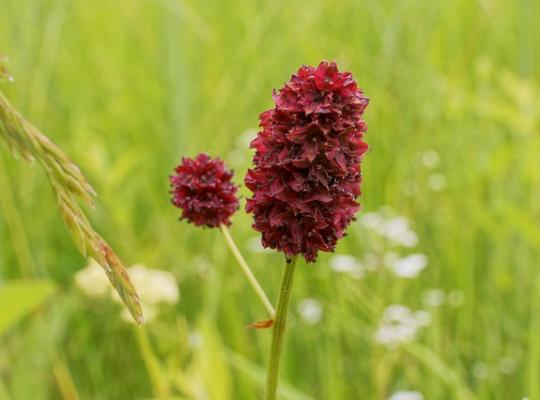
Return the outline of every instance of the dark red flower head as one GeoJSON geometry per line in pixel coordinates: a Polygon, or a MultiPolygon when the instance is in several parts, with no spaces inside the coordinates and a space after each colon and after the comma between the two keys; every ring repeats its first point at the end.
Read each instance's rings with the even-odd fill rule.
{"type": "Polygon", "coordinates": [[[223,162],[219,159],[212,159],[206,154],[199,154],[195,159],[183,158],[182,163],[175,168],[176,174],[169,178],[171,187],[172,201],[173,205],[182,209],[181,219],[186,219],[197,226],[217,227],[221,224],[230,225],[229,219],[238,208],[239,203],[236,195],[237,187],[231,181],[233,173],[225,167],[223,162]]]}
{"type": "Polygon", "coordinates": [[[333,251],[339,238],[344,237],[345,231],[360,206],[356,199],[360,194],[360,161],[369,146],[361,140],[367,127],[361,116],[369,102],[349,72],[339,72],[335,63],[321,62],[318,67],[303,66],[278,92],[273,94],[275,106],[260,115],[260,131],[250,146],[256,150],[253,160],[254,168],[249,170],[245,178],[246,185],[253,193],[253,197],[247,200],[246,210],[254,216],[254,229],[262,233],[262,246],[278,249],[288,257],[301,253],[309,263],[315,261],[318,251],[333,251]]]}

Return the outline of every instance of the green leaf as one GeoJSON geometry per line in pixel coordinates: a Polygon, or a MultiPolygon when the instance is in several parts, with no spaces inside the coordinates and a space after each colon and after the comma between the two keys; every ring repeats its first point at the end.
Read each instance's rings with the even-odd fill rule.
{"type": "Polygon", "coordinates": [[[8,283],[0,286],[0,336],[14,324],[37,309],[46,299],[56,292],[56,286],[51,280],[22,280],[18,281],[11,281],[8,283]]]}
{"type": "Polygon", "coordinates": [[[449,390],[455,391],[456,397],[463,400],[477,400],[476,396],[461,378],[458,373],[453,370],[451,366],[447,365],[437,354],[430,349],[418,343],[413,343],[406,347],[408,353],[424,364],[432,374],[448,386],[449,390]]]}
{"type": "Polygon", "coordinates": [[[211,399],[216,400],[226,400],[232,398],[232,378],[229,366],[226,362],[224,355],[224,349],[220,333],[214,323],[210,320],[206,318],[201,318],[197,325],[203,339],[203,344],[196,354],[194,362],[196,370],[201,373],[202,382],[204,382],[204,386],[207,391],[206,395],[211,399]]]}
{"type": "MultiPolygon", "coordinates": [[[[226,358],[230,365],[231,365],[239,371],[251,379],[261,388],[261,392],[264,392],[266,383],[266,376],[267,372],[265,368],[244,357],[244,356],[229,349],[225,349],[226,358]]],[[[303,392],[284,380],[280,379],[278,389],[278,394],[285,400],[314,400],[311,396],[303,392]]]]}

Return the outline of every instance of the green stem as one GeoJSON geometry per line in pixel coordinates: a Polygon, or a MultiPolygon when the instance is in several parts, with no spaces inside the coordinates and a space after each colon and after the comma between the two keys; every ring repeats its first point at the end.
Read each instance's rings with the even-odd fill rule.
{"type": "Polygon", "coordinates": [[[52,369],[52,373],[56,381],[59,390],[61,395],[64,400],[79,400],[80,398],[79,394],[75,385],[70,371],[64,359],[62,358],[58,358],[53,361],[52,369]]]}
{"type": "Polygon", "coordinates": [[[256,279],[247,263],[241,254],[238,248],[232,238],[228,229],[225,225],[220,225],[220,229],[224,236],[226,242],[232,252],[242,271],[245,275],[249,283],[253,289],[256,293],[259,299],[265,308],[271,320],[274,320],[276,313],[273,307],[266,294],[256,279]]]}
{"type": "Polygon", "coordinates": [[[141,356],[146,367],[152,386],[155,398],[167,398],[170,396],[168,385],[163,379],[161,366],[153,350],[145,327],[135,326],[134,329],[141,356]]]}
{"type": "Polygon", "coordinates": [[[280,293],[277,308],[276,318],[274,324],[270,360],[267,379],[267,385],[266,400],[275,400],[276,394],[278,383],[279,364],[285,330],[287,315],[288,304],[291,296],[294,277],[294,273],[297,257],[295,257],[290,261],[287,262],[281,284],[280,293]]]}

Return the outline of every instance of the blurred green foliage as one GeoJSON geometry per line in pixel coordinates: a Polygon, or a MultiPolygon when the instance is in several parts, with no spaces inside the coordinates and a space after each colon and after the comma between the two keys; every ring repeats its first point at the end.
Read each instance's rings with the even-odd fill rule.
{"type": "Polygon", "coordinates": [[[10,326],[40,306],[41,303],[54,293],[54,284],[49,281],[44,280],[40,281],[12,281],[7,284],[0,286],[0,303],[2,306],[2,313],[0,316],[0,334],[4,333],[10,326]]]}
{"type": "MultiPolygon", "coordinates": [[[[316,64],[322,59],[335,59],[342,69],[351,70],[372,101],[365,114],[371,151],[363,162],[363,213],[388,205],[411,219],[419,238],[418,250],[429,257],[429,266],[415,280],[399,279],[381,270],[356,281],[329,268],[330,255],[322,255],[316,265],[299,266],[282,368],[283,399],[387,399],[395,390],[418,390],[427,399],[540,399],[540,167],[540,20],[540,4],[532,0],[431,1],[285,0],[244,0],[228,1],[148,0],[142,1],[0,0],[0,53],[10,56],[9,70],[16,82],[0,84],[12,103],[77,162],[99,194],[98,209],[90,215],[95,225],[128,265],[139,263],[173,272],[179,281],[182,299],[140,333],[119,318],[119,307],[107,300],[89,300],[73,286],[73,275],[86,265],[67,236],[43,173],[12,158],[7,149],[0,151],[0,282],[5,285],[16,279],[53,279],[60,289],[52,299],[0,337],[0,399],[137,399],[172,396],[183,399],[257,399],[262,395],[271,332],[244,329],[265,314],[234,264],[218,231],[198,229],[177,221],[178,211],[169,206],[167,177],[181,156],[205,151],[222,157],[234,167],[238,184],[251,160],[246,138],[256,128],[258,114],[272,106],[271,94],[302,64],[316,64]],[[386,306],[395,302],[420,310],[426,289],[462,292],[465,301],[458,307],[443,306],[430,309],[432,322],[415,342],[392,351],[374,342],[374,332],[386,306]],[[296,310],[301,299],[318,298],[323,308],[322,322],[307,325],[296,310]],[[441,157],[438,167],[426,168],[421,156],[432,149],[441,157]]],[[[271,298],[276,297],[283,261],[279,254],[250,252],[250,218],[239,211],[231,230],[271,298]]],[[[375,252],[362,230],[352,228],[337,250],[362,259],[375,252]]],[[[1,300],[1,320],[12,304],[1,300]]]]}

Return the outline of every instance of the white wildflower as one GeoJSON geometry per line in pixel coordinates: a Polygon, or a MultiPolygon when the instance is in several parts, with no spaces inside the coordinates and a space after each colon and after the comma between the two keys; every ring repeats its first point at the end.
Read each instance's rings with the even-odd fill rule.
{"type": "Polygon", "coordinates": [[[383,225],[384,223],[384,217],[381,215],[377,213],[373,212],[363,213],[360,219],[361,224],[367,228],[372,229],[378,232],[383,225]]]}
{"type": "Polygon", "coordinates": [[[379,229],[379,232],[391,241],[399,245],[407,247],[415,247],[418,243],[418,237],[416,233],[410,228],[410,222],[407,218],[402,216],[397,217],[386,220],[383,224],[379,229]]]}
{"type": "Polygon", "coordinates": [[[379,213],[371,212],[363,214],[360,219],[360,223],[365,227],[385,237],[394,244],[412,248],[418,244],[418,236],[411,228],[409,219],[403,216],[399,216],[391,218],[385,218],[385,215],[390,215],[394,212],[388,207],[381,208],[379,213]]]}
{"type": "Polygon", "coordinates": [[[395,348],[402,344],[408,343],[414,340],[419,329],[426,326],[431,322],[431,315],[425,311],[418,311],[413,313],[408,307],[394,303],[386,308],[375,335],[375,341],[389,348],[395,348]]]}
{"type": "Polygon", "coordinates": [[[435,174],[433,174],[428,177],[428,184],[432,190],[438,192],[443,190],[447,186],[447,182],[445,176],[439,173],[435,174]]]}
{"type": "Polygon", "coordinates": [[[394,393],[390,396],[388,400],[422,400],[424,399],[423,395],[419,392],[415,391],[399,391],[394,393]]]}
{"type": "Polygon", "coordinates": [[[421,160],[424,166],[431,169],[436,168],[440,163],[440,157],[438,152],[432,149],[429,149],[422,153],[421,158],[421,160]]]}
{"type": "Polygon", "coordinates": [[[396,276],[404,278],[414,278],[427,266],[428,260],[426,255],[422,254],[413,254],[397,260],[388,264],[388,266],[396,276]]]}
{"type": "Polygon", "coordinates": [[[308,298],[301,301],[298,306],[298,312],[301,317],[307,324],[311,325],[315,325],[321,321],[323,315],[323,311],[321,303],[316,299],[308,298]]]}
{"type": "Polygon", "coordinates": [[[84,268],[78,271],[75,275],[75,284],[78,289],[86,295],[94,298],[105,297],[110,293],[111,287],[105,272],[101,266],[95,261],[91,260],[89,264],[84,268]]]}
{"type": "Polygon", "coordinates": [[[375,340],[376,342],[389,348],[394,348],[403,343],[408,343],[414,340],[415,335],[417,330],[414,326],[403,325],[399,325],[395,326],[387,324],[383,324],[377,329],[375,336],[375,340]]]}
{"type": "Polygon", "coordinates": [[[423,302],[426,306],[437,307],[441,306],[445,301],[446,296],[443,290],[439,289],[429,289],[424,292],[423,301],[423,302]]]}
{"type": "Polygon", "coordinates": [[[358,279],[364,276],[365,268],[360,261],[356,258],[350,255],[335,255],[330,260],[330,265],[333,270],[337,272],[348,273],[353,277],[358,279]]]}
{"type": "Polygon", "coordinates": [[[411,311],[408,307],[398,304],[392,304],[387,307],[384,311],[384,320],[392,322],[403,322],[408,321],[411,316],[411,311]]]}
{"type": "MultiPolygon", "coordinates": [[[[159,311],[159,305],[164,304],[174,304],[178,302],[180,294],[175,276],[171,272],[148,268],[141,264],[137,264],[127,269],[130,277],[140,296],[142,309],[147,323],[155,319],[159,311]]],[[[113,299],[121,304],[121,300],[116,292],[111,292],[113,299]]],[[[129,320],[127,310],[123,309],[122,318],[127,321],[129,320]]]]}
{"type": "Polygon", "coordinates": [[[150,269],[140,264],[132,266],[128,270],[131,278],[134,285],[137,289],[143,302],[149,305],[153,305],[161,303],[176,304],[179,299],[179,291],[175,276],[170,272],[154,269],[150,269]]]}

